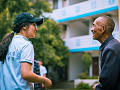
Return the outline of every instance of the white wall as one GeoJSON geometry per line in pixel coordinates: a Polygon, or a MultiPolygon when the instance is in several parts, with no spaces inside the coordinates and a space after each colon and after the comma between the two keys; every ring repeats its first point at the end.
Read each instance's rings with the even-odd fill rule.
{"type": "Polygon", "coordinates": [[[93,24],[92,18],[91,20],[90,18],[89,25],[89,35],[92,35],[91,29],[93,24]]]}
{"type": "Polygon", "coordinates": [[[70,33],[69,25],[67,25],[66,35],[66,39],[68,39],[70,36],[69,32],[70,33]]]}
{"type": "Polygon", "coordinates": [[[69,0],[69,5],[71,5],[82,2],[87,1],[89,0],[69,0]]]}
{"type": "Polygon", "coordinates": [[[77,22],[73,22],[69,24],[69,34],[70,38],[73,37],[81,36],[86,35],[88,35],[89,31],[88,32],[89,27],[87,25],[80,21],[75,21],[77,22]]]}
{"type": "Polygon", "coordinates": [[[112,15],[112,17],[115,23],[115,27],[114,31],[119,31],[119,26],[118,19],[118,15],[112,15]]]}
{"type": "Polygon", "coordinates": [[[71,53],[70,60],[69,58],[69,62],[68,65],[69,63],[68,72],[68,80],[71,81],[78,78],[78,74],[84,71],[84,67],[82,61],[81,62],[82,53],[71,53]]]}
{"type": "Polygon", "coordinates": [[[99,57],[100,53],[100,51],[99,50],[95,50],[91,52],[91,57],[99,57]]]}
{"type": "Polygon", "coordinates": [[[62,8],[63,0],[58,0],[58,9],[62,8]]]}

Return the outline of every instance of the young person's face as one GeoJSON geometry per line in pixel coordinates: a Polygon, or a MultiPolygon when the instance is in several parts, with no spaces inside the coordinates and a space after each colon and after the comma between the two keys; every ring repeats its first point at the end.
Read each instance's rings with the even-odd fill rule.
{"type": "Polygon", "coordinates": [[[40,66],[43,64],[42,61],[38,61],[40,66]]]}
{"type": "Polygon", "coordinates": [[[35,23],[30,23],[28,29],[26,31],[26,38],[29,38],[27,39],[31,38],[35,38],[35,33],[37,30],[37,24],[35,23]]]}

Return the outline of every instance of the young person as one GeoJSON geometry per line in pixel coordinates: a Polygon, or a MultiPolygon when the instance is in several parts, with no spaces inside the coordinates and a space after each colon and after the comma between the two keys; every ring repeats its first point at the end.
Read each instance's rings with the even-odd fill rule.
{"type": "MultiPolygon", "coordinates": [[[[33,70],[35,74],[40,75],[40,71],[39,64],[35,59],[34,61],[34,70],[33,70]]],[[[42,83],[35,83],[34,86],[34,90],[42,90],[42,83]]]]}
{"type": "Polygon", "coordinates": [[[46,77],[47,71],[46,67],[44,66],[43,65],[43,59],[39,58],[41,59],[37,59],[37,60],[39,64],[40,72],[41,76],[46,77]]]}
{"type": "Polygon", "coordinates": [[[37,26],[42,24],[43,22],[43,18],[35,18],[32,14],[24,12],[22,12],[16,17],[14,21],[14,25],[12,33],[8,34],[4,37],[3,38],[0,44],[0,59],[2,62],[1,66],[0,79],[0,84],[1,90],[33,90],[34,86],[33,87],[33,83],[43,83],[46,88],[50,88],[52,84],[51,80],[45,77],[42,77],[33,73],[34,59],[34,49],[32,43],[29,41],[27,40],[30,38],[35,38],[35,33],[37,30],[37,26]],[[14,34],[14,33],[16,33],[15,37],[14,34]]]}
{"type": "MultiPolygon", "coordinates": [[[[46,77],[47,71],[46,67],[42,65],[43,63],[43,59],[39,58],[41,59],[37,59],[38,63],[39,63],[40,75],[40,76],[45,77],[46,77]]],[[[44,87],[44,85],[42,84],[43,89],[44,87]]]]}

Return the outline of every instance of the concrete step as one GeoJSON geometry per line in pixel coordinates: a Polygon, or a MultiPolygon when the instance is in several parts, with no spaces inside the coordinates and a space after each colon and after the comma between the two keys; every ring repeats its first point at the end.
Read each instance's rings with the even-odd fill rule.
{"type": "Polygon", "coordinates": [[[74,89],[74,82],[64,81],[61,81],[53,83],[53,85],[51,89],[63,90],[66,89],[74,89]]]}

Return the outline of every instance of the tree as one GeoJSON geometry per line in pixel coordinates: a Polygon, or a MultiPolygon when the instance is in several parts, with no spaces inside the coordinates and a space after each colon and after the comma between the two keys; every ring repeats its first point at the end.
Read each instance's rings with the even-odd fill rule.
{"type": "Polygon", "coordinates": [[[45,12],[52,12],[52,9],[50,8],[51,4],[43,0],[36,0],[36,2],[33,2],[32,8],[34,12],[36,17],[39,17],[41,15],[45,12]]]}
{"type": "Polygon", "coordinates": [[[1,40],[5,34],[12,31],[13,23],[14,18],[15,20],[16,15],[18,15],[18,13],[23,12],[30,12],[31,5],[29,4],[32,3],[28,1],[30,0],[1,0],[0,3],[0,42],[1,40]]]}
{"type": "Polygon", "coordinates": [[[67,58],[68,60],[70,53],[69,55],[69,51],[68,48],[64,46],[64,41],[60,38],[60,34],[61,30],[57,23],[54,21],[50,20],[46,20],[46,22],[44,22],[44,24],[38,29],[37,34],[35,39],[32,39],[33,45],[34,43],[35,51],[35,56],[36,60],[38,58],[42,58],[44,59],[44,63],[47,64],[51,65],[64,66],[66,64],[67,58]]]}
{"type": "Polygon", "coordinates": [[[90,55],[86,52],[85,52],[82,57],[82,61],[85,67],[85,72],[88,76],[89,70],[89,68],[92,62],[90,55]]]}

